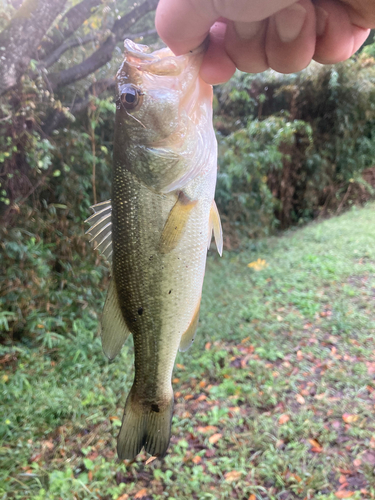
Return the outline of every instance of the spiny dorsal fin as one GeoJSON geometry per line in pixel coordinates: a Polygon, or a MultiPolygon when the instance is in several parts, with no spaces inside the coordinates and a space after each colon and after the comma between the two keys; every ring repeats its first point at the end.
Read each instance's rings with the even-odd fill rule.
{"type": "Polygon", "coordinates": [[[219,255],[222,256],[223,246],[223,235],[220,217],[215,201],[213,200],[210,211],[209,222],[208,244],[208,248],[210,247],[212,236],[212,232],[213,230],[216,245],[219,255]]]}
{"type": "Polygon", "coordinates": [[[89,207],[95,212],[84,222],[90,223],[90,227],[85,234],[91,235],[90,242],[93,242],[94,249],[98,249],[111,265],[112,259],[112,228],[111,215],[112,209],[110,200],[108,200],[89,207]]]}
{"type": "Polygon", "coordinates": [[[184,230],[192,209],[197,204],[197,200],[191,200],[180,190],[177,201],[171,210],[162,232],[159,245],[160,252],[164,254],[168,253],[174,249],[178,244],[183,234],[184,230]]]}

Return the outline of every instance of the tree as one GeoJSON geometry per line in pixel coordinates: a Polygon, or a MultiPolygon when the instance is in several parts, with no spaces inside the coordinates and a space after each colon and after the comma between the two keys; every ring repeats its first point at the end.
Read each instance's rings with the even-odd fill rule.
{"type": "Polygon", "coordinates": [[[44,184],[48,177],[48,169],[42,176],[36,175],[29,161],[36,153],[29,153],[43,142],[52,140],[54,132],[76,118],[89,106],[93,99],[107,90],[113,92],[115,75],[122,52],[122,43],[125,38],[140,39],[149,42],[155,41],[157,36],[153,23],[153,13],[159,0],[139,0],[135,2],[128,0],[79,0],[8,0],[8,4],[0,10],[0,213],[9,212],[13,202],[22,203],[38,188],[44,184]]]}

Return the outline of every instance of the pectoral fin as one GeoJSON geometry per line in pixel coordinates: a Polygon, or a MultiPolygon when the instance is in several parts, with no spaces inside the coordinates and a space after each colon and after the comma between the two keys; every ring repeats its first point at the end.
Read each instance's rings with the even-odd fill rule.
{"type": "Polygon", "coordinates": [[[177,201],[170,212],[161,236],[159,246],[159,252],[166,254],[173,250],[177,245],[183,234],[192,209],[197,204],[197,200],[191,201],[181,190],[180,192],[177,201]]]}
{"type": "Polygon", "coordinates": [[[101,334],[103,351],[108,358],[112,360],[120,351],[122,346],[125,342],[130,334],[130,332],[123,317],[118,300],[116,288],[114,281],[112,277],[109,287],[103,311],[101,323],[101,334]]]}
{"type": "Polygon", "coordinates": [[[209,224],[208,248],[210,247],[212,236],[212,232],[213,230],[216,245],[219,255],[222,256],[223,246],[223,235],[220,217],[215,201],[213,200],[211,207],[210,213],[209,224]]]}
{"type": "Polygon", "coordinates": [[[191,321],[188,328],[184,333],[181,338],[179,349],[180,352],[183,352],[187,350],[191,345],[193,343],[198,324],[199,319],[200,305],[200,298],[194,313],[191,321]]]}

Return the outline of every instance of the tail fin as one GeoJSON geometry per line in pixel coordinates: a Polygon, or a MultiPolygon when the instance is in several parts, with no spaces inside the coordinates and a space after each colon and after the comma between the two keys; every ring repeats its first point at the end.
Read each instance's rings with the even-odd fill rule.
{"type": "Polygon", "coordinates": [[[135,402],[131,391],[126,402],[122,424],[118,438],[117,447],[118,456],[121,460],[126,459],[133,460],[144,446],[146,451],[153,456],[164,457],[168,448],[171,434],[171,423],[173,412],[173,396],[167,405],[161,408],[156,404],[151,404],[149,408],[142,406],[135,402]]]}

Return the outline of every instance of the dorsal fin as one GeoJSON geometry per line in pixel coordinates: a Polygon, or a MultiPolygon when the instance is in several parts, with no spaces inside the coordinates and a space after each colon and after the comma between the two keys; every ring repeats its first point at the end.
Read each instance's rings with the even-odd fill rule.
{"type": "Polygon", "coordinates": [[[112,228],[111,215],[112,209],[111,204],[111,200],[108,200],[94,205],[90,207],[94,212],[85,222],[90,223],[90,228],[85,232],[91,236],[90,241],[94,244],[94,249],[98,249],[108,262],[111,264],[112,260],[112,228]]]}

